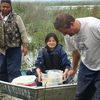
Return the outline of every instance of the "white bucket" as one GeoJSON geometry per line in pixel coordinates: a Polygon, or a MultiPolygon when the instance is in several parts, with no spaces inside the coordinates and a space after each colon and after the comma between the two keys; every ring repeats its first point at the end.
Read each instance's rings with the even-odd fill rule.
{"type": "Polygon", "coordinates": [[[42,73],[42,85],[45,86],[46,86],[47,82],[48,82],[48,74],[46,74],[42,73]]]}
{"type": "Polygon", "coordinates": [[[63,80],[62,79],[63,71],[59,70],[49,70],[48,69],[47,74],[43,74],[42,76],[42,80],[43,86],[52,86],[62,84],[63,80]]]}

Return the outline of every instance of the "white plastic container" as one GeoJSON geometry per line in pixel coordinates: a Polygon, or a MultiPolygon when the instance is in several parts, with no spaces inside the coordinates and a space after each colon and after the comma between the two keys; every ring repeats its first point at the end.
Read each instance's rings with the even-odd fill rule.
{"type": "Polygon", "coordinates": [[[62,79],[63,71],[59,70],[49,70],[48,69],[47,74],[43,74],[42,77],[42,82],[43,86],[53,86],[57,85],[62,84],[63,80],[62,79]]]}
{"type": "Polygon", "coordinates": [[[25,75],[27,76],[23,75],[25,76],[20,76],[14,79],[13,80],[11,83],[14,84],[28,86],[36,86],[36,81],[35,83],[36,77],[35,75],[27,75],[29,76],[25,75]]]}
{"type": "Polygon", "coordinates": [[[42,73],[42,85],[45,86],[46,86],[47,82],[48,82],[48,74],[46,74],[42,73]]]}

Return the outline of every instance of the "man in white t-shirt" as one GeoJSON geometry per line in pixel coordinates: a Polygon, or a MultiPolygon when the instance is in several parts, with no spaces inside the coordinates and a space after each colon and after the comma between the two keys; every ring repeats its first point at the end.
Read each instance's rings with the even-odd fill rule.
{"type": "Polygon", "coordinates": [[[78,63],[80,60],[81,59],[79,70],[78,78],[78,82],[76,94],[75,100],[91,100],[95,92],[95,96],[96,100],[100,100],[100,20],[96,18],[92,17],[76,18],[76,19],[72,16],[68,14],[61,14],[57,16],[54,23],[54,27],[64,35],[66,42],[67,47],[68,45],[68,50],[72,52],[72,57],[73,59],[72,64],[72,68],[69,72],[70,77],[71,76],[74,76],[76,72],[78,64],[78,63]]]}

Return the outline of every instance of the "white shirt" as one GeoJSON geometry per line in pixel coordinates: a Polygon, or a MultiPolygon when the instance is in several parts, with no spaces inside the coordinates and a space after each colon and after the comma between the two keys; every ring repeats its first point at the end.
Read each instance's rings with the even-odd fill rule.
{"type": "Polygon", "coordinates": [[[81,27],[79,33],[78,33],[75,35],[71,37],[67,35],[66,34],[65,38],[67,42],[69,51],[72,51],[76,49],[78,50],[81,56],[81,59],[84,64],[91,70],[98,71],[96,70],[100,70],[100,20],[93,17],[85,17],[84,18],[80,18],[76,19],[79,20],[81,24],[81,27]]]}
{"type": "Polygon", "coordinates": [[[3,17],[2,14],[1,12],[1,16],[5,24],[5,20],[6,22],[9,16],[9,13],[7,16],[3,17]]]}

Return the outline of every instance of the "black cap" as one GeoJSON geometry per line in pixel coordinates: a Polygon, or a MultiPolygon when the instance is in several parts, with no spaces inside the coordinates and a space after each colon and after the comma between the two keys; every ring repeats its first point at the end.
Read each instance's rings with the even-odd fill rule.
{"type": "Polygon", "coordinates": [[[11,6],[11,0],[1,0],[1,4],[4,2],[9,3],[11,6]]]}

